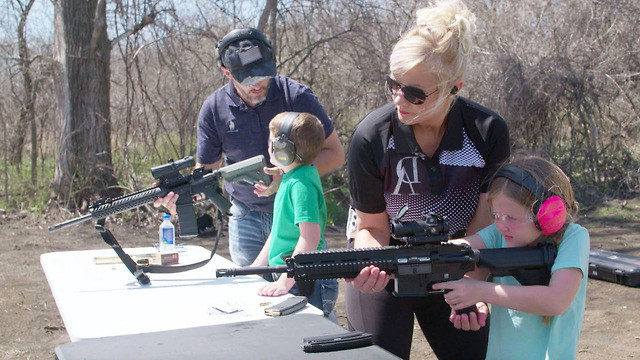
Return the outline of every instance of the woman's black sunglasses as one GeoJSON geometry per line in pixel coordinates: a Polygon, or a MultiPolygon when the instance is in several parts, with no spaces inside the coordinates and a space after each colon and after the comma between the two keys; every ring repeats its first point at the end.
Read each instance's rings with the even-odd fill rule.
{"type": "Polygon", "coordinates": [[[421,89],[416,87],[410,86],[403,86],[388,75],[386,77],[386,86],[389,93],[393,96],[397,94],[399,90],[407,101],[413,104],[419,105],[425,102],[426,98],[431,95],[438,91],[434,90],[431,94],[427,94],[421,89]]]}

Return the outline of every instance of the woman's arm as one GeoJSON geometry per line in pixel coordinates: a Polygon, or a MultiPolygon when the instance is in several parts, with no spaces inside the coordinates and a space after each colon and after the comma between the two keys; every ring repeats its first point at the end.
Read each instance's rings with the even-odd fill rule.
{"type": "Polygon", "coordinates": [[[375,247],[385,246],[389,245],[390,241],[389,218],[386,211],[381,213],[373,214],[366,213],[356,210],[357,221],[356,222],[356,231],[354,241],[354,248],[375,247]]]}
{"type": "MultiPolygon", "coordinates": [[[[477,331],[486,325],[486,321],[489,315],[489,308],[485,302],[477,302],[476,304],[477,313],[472,312],[468,314],[459,314],[453,308],[449,319],[457,329],[477,331]]],[[[483,249],[487,247],[479,235],[475,234],[465,238],[452,240],[448,242],[460,245],[469,245],[475,249],[483,249]]],[[[479,281],[486,281],[489,275],[489,270],[476,267],[474,271],[469,272],[464,276],[479,281]]]]}
{"type": "MultiPolygon", "coordinates": [[[[389,219],[386,212],[371,214],[364,213],[356,210],[357,217],[355,238],[354,239],[354,248],[388,246],[390,241],[389,228],[389,219]]],[[[371,293],[383,290],[390,280],[389,275],[385,272],[374,266],[367,266],[361,270],[357,277],[350,279],[345,279],[346,283],[351,283],[354,288],[364,293],[371,293]]]]}

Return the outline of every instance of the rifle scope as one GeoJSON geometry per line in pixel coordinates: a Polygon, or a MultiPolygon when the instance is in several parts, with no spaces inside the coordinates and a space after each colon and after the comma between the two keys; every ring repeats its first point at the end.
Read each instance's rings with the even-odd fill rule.
{"type": "Polygon", "coordinates": [[[195,166],[195,161],[193,157],[188,156],[176,161],[169,159],[167,164],[157,166],[150,169],[154,179],[159,179],[167,177],[175,174],[184,169],[195,166]]]}
{"type": "Polygon", "coordinates": [[[408,221],[392,220],[391,227],[392,236],[397,239],[412,238],[419,238],[427,241],[428,243],[430,238],[435,242],[445,241],[449,230],[448,223],[445,217],[430,214],[425,216],[425,219],[420,221],[408,221]]]}

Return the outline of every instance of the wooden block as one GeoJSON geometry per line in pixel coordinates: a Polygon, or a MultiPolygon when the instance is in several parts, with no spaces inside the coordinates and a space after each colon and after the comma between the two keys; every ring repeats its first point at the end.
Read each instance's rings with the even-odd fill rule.
{"type": "MultiPolygon", "coordinates": [[[[140,265],[147,265],[151,264],[158,265],[173,265],[179,263],[179,256],[178,252],[166,252],[162,253],[158,252],[145,254],[138,254],[130,255],[134,262],[140,265]]],[[[95,257],[93,262],[97,265],[106,264],[115,264],[122,263],[121,259],[117,256],[111,256],[109,257],[95,257]]]]}

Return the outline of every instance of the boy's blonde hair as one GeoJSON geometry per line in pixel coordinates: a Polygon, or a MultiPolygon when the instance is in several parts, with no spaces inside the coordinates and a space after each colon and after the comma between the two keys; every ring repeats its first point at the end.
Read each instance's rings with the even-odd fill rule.
{"type": "MultiPolygon", "coordinates": [[[[297,160],[300,164],[305,165],[311,164],[315,159],[324,144],[325,136],[323,125],[317,117],[309,113],[304,112],[299,114],[294,121],[288,138],[295,144],[295,149],[297,156],[297,160]]],[[[282,112],[274,117],[269,124],[269,129],[272,137],[276,138],[279,134],[282,123],[288,112],[282,112]]]]}

